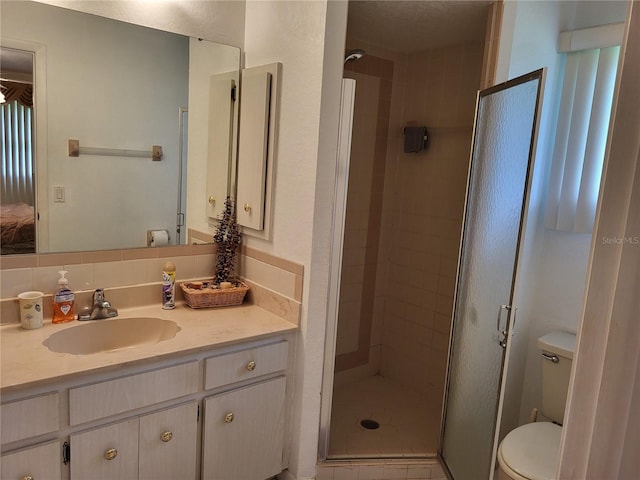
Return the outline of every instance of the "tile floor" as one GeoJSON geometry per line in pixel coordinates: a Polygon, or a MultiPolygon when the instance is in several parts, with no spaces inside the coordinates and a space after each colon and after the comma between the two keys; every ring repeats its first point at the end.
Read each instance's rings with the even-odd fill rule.
{"type": "Polygon", "coordinates": [[[440,464],[435,459],[430,461],[422,461],[418,462],[406,461],[409,463],[389,462],[380,461],[377,463],[364,461],[355,463],[353,462],[331,462],[318,465],[317,471],[316,480],[438,480],[447,478],[440,464]]]}
{"type": "Polygon", "coordinates": [[[435,457],[439,441],[441,409],[440,405],[430,405],[426,398],[386,378],[376,375],[345,386],[335,387],[333,400],[329,452],[329,459],[372,458],[416,458],[435,457]],[[378,429],[372,430],[365,429],[360,423],[364,419],[373,419],[381,425],[378,429]]]}

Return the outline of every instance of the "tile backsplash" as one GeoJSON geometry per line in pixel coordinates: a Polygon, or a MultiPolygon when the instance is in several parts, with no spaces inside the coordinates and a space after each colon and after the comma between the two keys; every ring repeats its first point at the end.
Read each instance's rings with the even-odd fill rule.
{"type": "Polygon", "coordinates": [[[65,254],[49,254],[5,257],[1,259],[0,282],[0,299],[13,298],[25,290],[37,290],[49,295],[55,290],[59,276],[58,271],[63,269],[69,272],[67,277],[73,290],[78,291],[153,283],[161,281],[161,273],[164,263],[169,260],[176,264],[176,279],[181,280],[212,275],[215,259],[215,245],[193,245],[187,246],[152,249],[116,250],[101,252],[88,252],[65,254]]]}
{"type": "MultiPolygon", "coordinates": [[[[36,290],[50,296],[56,288],[60,270],[67,270],[71,289],[81,297],[88,296],[96,288],[114,289],[112,295],[126,287],[136,287],[145,299],[153,292],[154,284],[160,283],[163,264],[171,260],[176,266],[176,281],[198,278],[212,278],[215,266],[215,244],[182,246],[58,254],[25,255],[0,258],[0,305],[2,312],[1,323],[14,322],[16,298],[20,292],[36,290]]],[[[303,266],[258,250],[242,246],[239,258],[238,271],[252,286],[248,300],[293,322],[297,322],[302,298],[303,266]]],[[[45,308],[45,318],[51,314],[45,308]]]]}

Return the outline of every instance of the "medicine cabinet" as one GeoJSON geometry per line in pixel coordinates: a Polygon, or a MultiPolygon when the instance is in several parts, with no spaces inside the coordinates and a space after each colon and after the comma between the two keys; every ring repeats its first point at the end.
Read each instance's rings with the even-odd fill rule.
{"type": "Polygon", "coordinates": [[[278,117],[282,63],[274,63],[242,70],[241,77],[240,111],[239,118],[239,139],[237,163],[237,191],[236,202],[238,223],[243,226],[243,233],[270,240],[275,171],[276,142],[278,131],[278,117]]]}

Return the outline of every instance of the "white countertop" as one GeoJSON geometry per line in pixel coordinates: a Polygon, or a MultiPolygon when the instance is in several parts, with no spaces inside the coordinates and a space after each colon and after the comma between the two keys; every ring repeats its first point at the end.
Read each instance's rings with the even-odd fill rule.
{"type": "Polygon", "coordinates": [[[192,309],[180,303],[174,310],[163,310],[160,305],[121,309],[117,318],[152,317],[175,321],[181,328],[174,338],[155,343],[87,355],[79,355],[52,352],[41,343],[55,332],[94,322],[106,322],[110,320],[78,321],[55,325],[47,321],[41,329],[25,330],[18,323],[0,327],[0,392],[5,393],[25,388],[38,386],[69,379],[76,376],[113,370],[126,365],[142,364],[147,361],[203,351],[213,348],[264,338],[297,330],[297,326],[257,306],[248,304],[239,306],[207,309],[192,309]]]}

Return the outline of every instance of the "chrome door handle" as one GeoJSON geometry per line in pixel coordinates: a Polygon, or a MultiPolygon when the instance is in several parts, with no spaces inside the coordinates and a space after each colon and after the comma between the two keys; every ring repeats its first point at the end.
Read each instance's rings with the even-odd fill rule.
{"type": "Polygon", "coordinates": [[[515,315],[517,309],[509,305],[504,304],[499,307],[497,322],[497,328],[498,332],[502,335],[502,338],[498,340],[498,344],[505,350],[507,345],[508,327],[508,322],[505,322],[503,329],[502,326],[502,313],[504,309],[508,312],[513,310],[514,318],[515,323],[515,315]]]}
{"type": "Polygon", "coordinates": [[[497,324],[496,329],[501,332],[505,332],[506,327],[506,323],[505,325],[505,329],[501,328],[502,322],[502,314],[503,310],[510,311],[512,307],[509,305],[504,304],[499,307],[499,309],[497,319],[497,324]]]}

